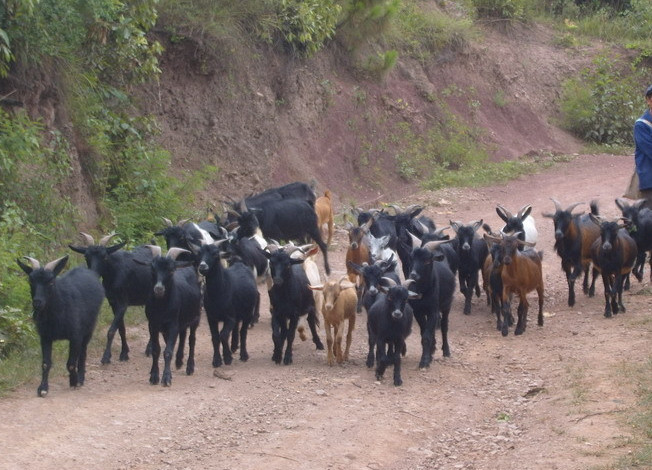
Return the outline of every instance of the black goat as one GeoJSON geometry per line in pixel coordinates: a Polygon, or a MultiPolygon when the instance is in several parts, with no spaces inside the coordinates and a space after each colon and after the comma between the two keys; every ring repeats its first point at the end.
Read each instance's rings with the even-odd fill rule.
{"type": "Polygon", "coordinates": [[[299,250],[299,246],[285,249],[270,244],[268,254],[273,281],[273,286],[268,292],[270,300],[272,335],[274,349],[272,360],[279,365],[282,359],[285,365],[292,364],[292,348],[298,323],[300,317],[307,314],[308,323],[312,334],[312,338],[318,350],[323,350],[324,346],[318,336],[316,327],[318,323],[313,293],[309,287],[309,280],[304,270],[300,265],[304,261],[301,257],[295,258],[290,257],[291,251],[299,250]],[[283,346],[287,346],[283,357],[283,346]]]}
{"type": "MultiPolygon", "coordinates": [[[[201,289],[195,268],[187,261],[176,260],[180,254],[185,254],[186,250],[175,247],[169,249],[167,255],[163,257],[159,246],[149,245],[153,258],[151,262],[152,289],[145,306],[145,312],[147,316],[152,350],[152,367],[150,373],[150,385],[158,384],[160,379],[158,361],[160,354],[159,334],[163,336],[165,343],[164,356],[164,368],[161,382],[165,386],[170,386],[172,377],[171,370],[171,361],[177,339],[179,339],[175,364],[178,369],[182,366],[186,334],[189,328],[189,353],[186,368],[186,375],[194,374],[194,353],[196,338],[196,330],[199,324],[201,304],[201,289]]],[[[144,264],[136,259],[135,263],[144,264]]]]}
{"type": "Polygon", "coordinates": [[[401,283],[395,269],[398,262],[392,258],[390,261],[379,260],[370,265],[366,263],[361,265],[348,261],[346,267],[352,269],[362,277],[362,297],[359,305],[367,312],[376,300],[380,291],[380,284],[383,277],[391,279],[397,284],[401,283]]]}
{"type": "Polygon", "coordinates": [[[614,221],[607,221],[591,214],[590,217],[593,222],[600,227],[600,237],[594,241],[591,247],[591,256],[594,267],[602,276],[604,288],[605,304],[604,316],[608,318],[620,311],[625,312],[626,310],[622,300],[624,277],[631,272],[638,254],[636,243],[621,223],[614,221]]]}
{"type": "Polygon", "coordinates": [[[29,276],[33,310],[33,318],[40,337],[42,353],[42,379],[37,391],[38,396],[46,396],[49,390],[48,376],[52,363],[52,342],[58,340],[69,340],[69,353],[66,367],[69,373],[69,383],[71,387],[82,386],[85,380],[85,369],[88,344],[92,336],[104,296],[104,290],[96,273],[84,267],[77,267],[57,278],[65,266],[68,259],[67,255],[41,267],[39,261],[33,258],[25,257],[30,263],[31,267],[18,260],[19,267],[29,276]]]}
{"type": "Polygon", "coordinates": [[[412,239],[410,230],[416,218],[422,211],[424,207],[417,205],[410,206],[404,210],[398,206],[392,205],[396,212],[393,218],[395,226],[397,237],[396,251],[400,260],[404,278],[407,279],[411,270],[411,254],[414,247],[412,244],[412,239]]]}
{"type": "MultiPolygon", "coordinates": [[[[625,227],[636,243],[638,251],[637,259],[632,272],[639,282],[643,279],[644,268],[646,257],[648,252],[652,252],[652,210],[646,207],[642,207],[646,199],[640,199],[635,201],[630,205],[625,199],[619,198],[615,202],[620,209],[625,222],[625,227]]],[[[652,255],[649,260],[650,268],[650,279],[652,282],[652,255]]]]}
{"type": "Polygon", "coordinates": [[[411,333],[413,318],[413,312],[408,300],[417,299],[421,296],[409,290],[410,285],[415,282],[411,280],[406,281],[404,285],[398,284],[390,278],[383,278],[380,287],[383,292],[368,310],[367,324],[369,349],[366,364],[370,369],[376,362],[376,379],[381,380],[388,365],[394,365],[393,383],[396,387],[402,385],[401,370],[401,355],[405,355],[406,349],[406,339],[411,333]]]}
{"type": "Polygon", "coordinates": [[[87,267],[95,272],[101,277],[106,297],[113,311],[113,320],[108,330],[106,347],[101,360],[101,364],[107,364],[111,362],[111,348],[116,331],[120,333],[121,343],[120,362],[129,360],[129,348],[127,342],[124,318],[128,306],[144,306],[150,293],[152,280],[148,267],[132,262],[136,257],[147,263],[151,262],[152,256],[150,249],[144,246],[139,246],[130,251],[122,250],[124,242],[111,246],[107,246],[113,234],[101,238],[97,245],[91,235],[82,232],[81,234],[86,246],[80,246],[68,245],[72,250],[85,256],[87,267]]]}
{"type": "MultiPolygon", "coordinates": [[[[584,272],[583,285],[583,292],[593,297],[595,290],[595,277],[594,275],[590,287],[588,281],[591,262],[591,247],[593,243],[600,235],[599,227],[591,221],[590,216],[582,213],[572,214],[573,209],[581,203],[574,203],[564,210],[559,202],[551,198],[555,206],[555,213],[542,213],[544,217],[553,218],[555,241],[554,249],[561,260],[561,266],[566,275],[568,287],[568,306],[572,307],[575,303],[575,297],[574,284],[580,273],[584,272]]],[[[590,205],[591,214],[598,216],[598,209],[597,202],[592,201],[590,205]]]]}
{"type": "Polygon", "coordinates": [[[261,231],[266,239],[285,240],[303,240],[308,236],[318,245],[323,255],[326,275],[330,275],[330,267],[328,261],[328,249],[321,235],[321,231],[318,226],[317,216],[313,208],[306,201],[295,199],[285,199],[283,200],[273,201],[257,206],[247,206],[256,216],[260,224],[261,231]]]}
{"type": "Polygon", "coordinates": [[[204,307],[211,333],[213,348],[213,367],[218,367],[222,365],[222,358],[219,351],[221,342],[225,365],[230,365],[232,361],[232,354],[236,349],[235,345],[229,345],[229,337],[233,331],[236,335],[239,328],[240,340],[240,361],[247,361],[249,357],[246,346],[248,328],[253,319],[256,310],[259,304],[259,295],[254,275],[251,269],[241,262],[235,262],[229,268],[224,268],[220,260],[220,244],[227,240],[221,240],[210,244],[203,245],[198,249],[199,257],[199,272],[204,276],[206,283],[204,295],[204,307]],[[223,325],[221,332],[219,326],[220,321],[223,325]]]}
{"type": "Polygon", "coordinates": [[[371,220],[371,225],[369,225],[369,231],[374,237],[379,238],[386,236],[390,237],[388,244],[389,248],[396,250],[397,246],[397,236],[396,227],[394,221],[394,216],[387,213],[383,210],[373,209],[369,211],[365,211],[359,208],[353,208],[352,213],[356,219],[359,227],[367,225],[371,220]]]}
{"type": "MultiPolygon", "coordinates": [[[[302,182],[293,182],[285,185],[268,189],[260,193],[251,195],[243,199],[245,203],[249,207],[258,207],[272,201],[276,201],[284,199],[296,199],[305,201],[313,208],[317,197],[313,186],[302,182]]],[[[240,203],[233,201],[232,205],[235,209],[240,203]]]]}
{"type": "Polygon", "coordinates": [[[408,278],[416,281],[411,290],[421,295],[421,298],[409,301],[412,307],[421,332],[422,355],[419,365],[422,369],[430,366],[435,349],[435,329],[440,326],[442,337],[442,350],[445,357],[450,357],[450,350],[448,342],[448,319],[455,289],[455,276],[445,261],[445,256],[437,248],[448,241],[431,241],[421,247],[413,248],[411,259],[411,270],[408,278]]]}
{"type": "Polygon", "coordinates": [[[465,299],[464,309],[463,312],[467,315],[471,313],[471,303],[474,290],[477,298],[479,297],[481,289],[478,281],[478,275],[483,266],[488,253],[488,247],[486,242],[476,234],[482,223],[482,219],[469,224],[465,225],[459,222],[450,221],[451,226],[456,233],[456,237],[452,243],[456,250],[459,262],[458,269],[459,288],[465,299]]]}
{"type": "Polygon", "coordinates": [[[522,207],[516,215],[514,215],[509,211],[500,205],[497,206],[496,211],[498,215],[506,224],[501,230],[502,233],[507,234],[518,234],[519,239],[526,241],[530,243],[536,244],[538,237],[538,233],[534,219],[530,214],[533,208],[529,204],[522,207]]]}
{"type": "Polygon", "coordinates": [[[215,227],[210,232],[196,224],[187,220],[180,220],[176,226],[168,218],[162,218],[167,226],[157,232],[153,235],[165,237],[167,250],[174,247],[185,249],[186,253],[181,253],[180,261],[193,260],[193,256],[191,250],[191,245],[201,246],[202,243],[212,243],[214,239],[222,237],[223,232],[217,225],[207,222],[215,227]]]}

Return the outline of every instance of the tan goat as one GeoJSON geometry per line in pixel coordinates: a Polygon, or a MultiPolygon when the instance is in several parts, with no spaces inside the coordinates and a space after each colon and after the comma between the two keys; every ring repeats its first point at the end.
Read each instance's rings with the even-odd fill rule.
{"type": "Polygon", "coordinates": [[[322,291],[324,299],[322,311],[327,340],[327,362],[329,366],[334,365],[335,360],[340,364],[349,359],[349,353],[352,340],[352,333],[355,327],[357,298],[355,286],[345,275],[338,280],[329,280],[322,286],[311,286],[311,289],[322,291]],[[345,319],[349,321],[345,349],[342,353],[342,339],[345,319]]]}
{"type": "Polygon", "coordinates": [[[319,230],[323,232],[323,227],[326,223],[328,227],[327,241],[326,244],[330,247],[334,231],[334,218],[331,194],[330,190],[326,190],[323,196],[316,199],[315,204],[315,210],[318,220],[318,224],[319,230]]]}

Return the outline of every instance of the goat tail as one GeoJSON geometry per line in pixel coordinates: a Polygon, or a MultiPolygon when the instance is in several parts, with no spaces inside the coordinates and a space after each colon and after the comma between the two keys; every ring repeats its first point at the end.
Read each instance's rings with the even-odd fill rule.
{"type": "Polygon", "coordinates": [[[599,215],[598,205],[597,200],[592,200],[590,203],[590,207],[591,213],[595,216],[599,215]]]}
{"type": "Polygon", "coordinates": [[[305,332],[305,327],[302,325],[301,325],[297,327],[297,331],[301,340],[302,341],[306,341],[307,337],[306,333],[305,332]]]}

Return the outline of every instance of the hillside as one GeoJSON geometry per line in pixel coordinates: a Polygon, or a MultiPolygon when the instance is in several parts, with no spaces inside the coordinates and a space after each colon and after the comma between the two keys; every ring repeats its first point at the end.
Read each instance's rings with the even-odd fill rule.
{"type": "Polygon", "coordinates": [[[425,66],[412,59],[400,59],[396,67],[381,82],[358,80],[345,54],[334,44],[311,59],[292,59],[269,50],[249,51],[246,56],[231,57],[228,51],[215,52],[188,37],[173,41],[159,29],[158,38],[165,46],[160,84],[141,90],[143,110],[155,115],[162,128],[160,143],[173,153],[176,171],[194,170],[207,163],[219,166],[219,175],[204,196],[206,207],[227,195],[239,196],[252,191],[294,180],[315,180],[319,191],[329,187],[342,201],[369,202],[380,197],[390,199],[411,191],[415,184],[398,176],[396,157],[397,124],[406,122],[411,130],[424,132],[443,118],[439,98],[466,124],[481,133],[495,160],[513,159],[531,152],[574,153],[582,144],[554,125],[562,81],[588,64],[594,51],[564,49],[554,45],[555,32],[537,25],[510,27],[507,32],[486,28],[481,39],[458,53],[434,57],[425,66]]]}

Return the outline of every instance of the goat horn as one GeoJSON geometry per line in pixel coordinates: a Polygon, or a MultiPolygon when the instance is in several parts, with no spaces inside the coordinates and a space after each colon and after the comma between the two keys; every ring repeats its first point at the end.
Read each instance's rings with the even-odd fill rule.
{"type": "Polygon", "coordinates": [[[409,213],[416,210],[417,209],[423,209],[423,206],[422,206],[418,204],[412,204],[406,208],[404,212],[409,213]]]}
{"type": "Polygon", "coordinates": [[[437,236],[443,236],[443,232],[446,230],[451,228],[451,226],[445,226],[435,231],[434,234],[437,236]]]}
{"type": "Polygon", "coordinates": [[[166,225],[166,226],[171,227],[173,226],[173,224],[171,220],[165,217],[162,217],[163,220],[166,225]]]}
{"type": "Polygon", "coordinates": [[[409,286],[413,283],[417,283],[416,282],[414,279],[408,278],[401,284],[409,290],[409,286]]]}
{"type": "Polygon", "coordinates": [[[437,241],[432,241],[428,242],[421,247],[425,248],[432,252],[438,247],[443,244],[446,243],[450,242],[450,240],[435,240],[437,241]]]}
{"type": "Polygon", "coordinates": [[[86,246],[91,246],[95,244],[94,239],[92,236],[87,233],[83,232],[79,232],[83,241],[85,242],[86,246]]]}
{"type": "Polygon", "coordinates": [[[144,245],[147,246],[149,248],[151,252],[153,257],[161,256],[161,247],[157,245],[144,245]]]}
{"type": "Polygon", "coordinates": [[[483,234],[483,238],[487,241],[494,243],[501,243],[503,238],[495,236],[488,233],[483,234]]]}
{"type": "Polygon", "coordinates": [[[182,219],[178,222],[177,226],[181,227],[191,220],[188,218],[185,219],[182,219]]]}
{"type": "Polygon", "coordinates": [[[570,213],[571,213],[573,209],[579,205],[584,204],[583,202],[579,202],[572,204],[565,210],[568,211],[570,213]]]}
{"type": "Polygon", "coordinates": [[[385,281],[385,283],[389,285],[391,287],[395,287],[397,284],[394,280],[388,277],[382,277],[381,279],[385,281]]]}
{"type": "Polygon", "coordinates": [[[59,262],[65,258],[67,257],[65,256],[52,261],[47,263],[44,267],[45,271],[46,270],[52,271],[59,262]]]}
{"type": "Polygon", "coordinates": [[[23,258],[29,261],[32,266],[33,269],[39,269],[40,267],[40,262],[36,259],[31,257],[25,256],[23,258]]]}
{"type": "Polygon", "coordinates": [[[422,221],[418,220],[415,221],[417,226],[422,233],[425,234],[429,233],[429,229],[422,221]]]}
{"type": "Polygon", "coordinates": [[[185,253],[191,253],[190,251],[182,248],[177,247],[173,247],[168,250],[166,257],[173,259],[171,260],[176,260],[176,259],[180,254],[185,253]]]}
{"type": "Polygon", "coordinates": [[[417,248],[421,246],[422,242],[422,240],[417,237],[409,231],[408,232],[408,233],[410,236],[412,242],[412,246],[413,248],[417,248]]]}
{"type": "Polygon", "coordinates": [[[116,233],[112,233],[110,234],[105,236],[100,239],[99,244],[99,245],[104,246],[106,246],[110,240],[112,238],[118,235],[116,233]]]}
{"type": "Polygon", "coordinates": [[[246,205],[245,199],[242,199],[238,205],[238,209],[243,213],[248,211],[248,209],[246,205]]]}
{"type": "Polygon", "coordinates": [[[561,208],[561,203],[557,200],[556,199],[551,197],[551,201],[554,203],[556,212],[559,212],[563,211],[562,206],[561,208]]]}
{"type": "Polygon", "coordinates": [[[517,242],[518,244],[524,246],[533,247],[537,244],[530,242],[525,241],[518,239],[517,238],[517,242]]]}
{"type": "Polygon", "coordinates": [[[403,210],[399,205],[395,204],[388,204],[387,207],[389,207],[393,208],[396,214],[400,212],[403,212],[403,210]]]}

